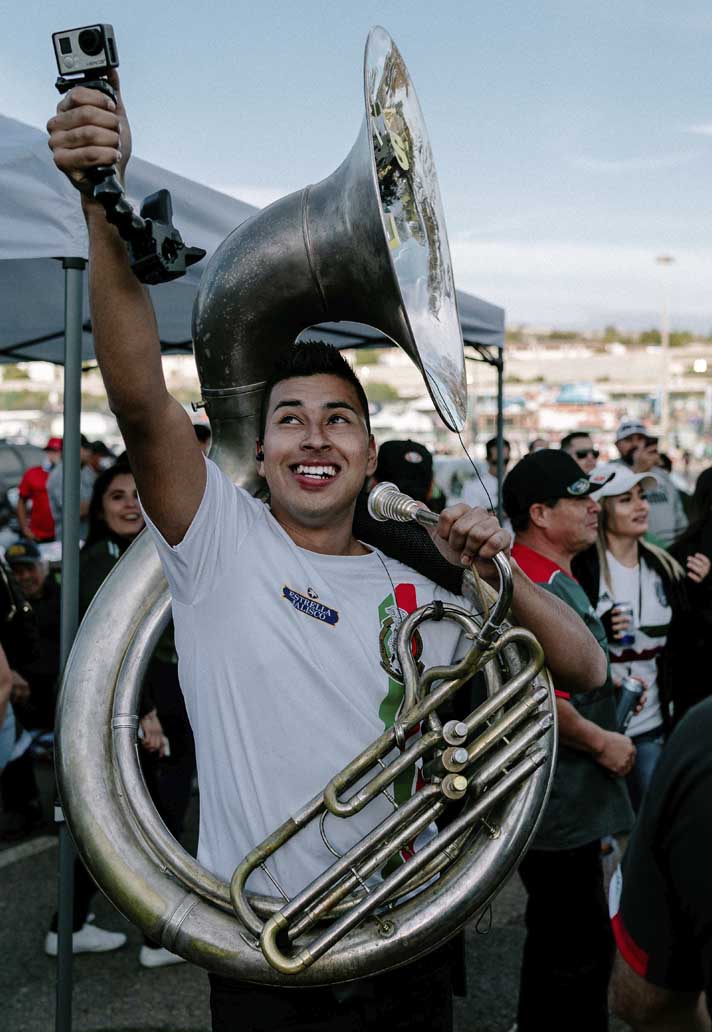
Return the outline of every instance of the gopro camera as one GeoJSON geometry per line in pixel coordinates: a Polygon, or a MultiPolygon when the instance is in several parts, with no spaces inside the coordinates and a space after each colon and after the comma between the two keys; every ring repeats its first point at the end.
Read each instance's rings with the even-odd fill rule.
{"type": "Polygon", "coordinates": [[[59,75],[63,78],[72,77],[71,82],[75,85],[74,76],[85,78],[104,75],[111,69],[120,66],[113,27],[108,24],[97,24],[53,33],[52,38],[59,75]]]}

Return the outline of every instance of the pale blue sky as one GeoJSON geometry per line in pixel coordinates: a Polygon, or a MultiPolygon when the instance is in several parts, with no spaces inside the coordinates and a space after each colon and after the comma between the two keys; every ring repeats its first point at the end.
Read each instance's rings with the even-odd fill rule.
{"type": "Polygon", "coordinates": [[[612,322],[632,328],[655,324],[660,307],[660,273],[653,258],[664,252],[677,258],[668,275],[673,325],[712,329],[712,89],[709,83],[712,7],[708,0],[544,0],[490,4],[388,0],[359,2],[246,3],[127,0],[114,4],[28,0],[23,4],[3,5],[0,39],[0,112],[42,126],[56,102],[50,32],[100,20],[114,23],[120,52],[124,94],[133,125],[136,154],[258,204],[330,173],[350,149],[362,117],[361,65],[366,34],[372,23],[384,24],[399,45],[414,80],[427,121],[440,178],[458,286],[506,307],[509,322],[590,328],[612,322]]]}

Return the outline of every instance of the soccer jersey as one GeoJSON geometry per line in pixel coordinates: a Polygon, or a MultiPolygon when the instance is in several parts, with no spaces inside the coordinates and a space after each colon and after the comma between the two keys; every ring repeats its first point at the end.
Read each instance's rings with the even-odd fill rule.
{"type": "MultiPolygon", "coordinates": [[[[560,743],[556,770],[549,799],[534,842],[536,849],[573,849],[609,835],[629,830],[634,819],[623,778],[615,778],[590,755],[560,743]]],[[[577,612],[607,654],[605,630],[578,582],[554,562],[529,547],[515,543],[512,555],[524,572],[536,583],[558,597],[577,612]]],[[[603,685],[589,691],[569,694],[557,690],[557,695],[565,697],[582,716],[606,730],[616,730],[616,706],[612,681],[610,675],[603,685]]]]}
{"type": "MultiPolygon", "coordinates": [[[[403,694],[395,648],[396,630],[407,612],[435,599],[467,605],[424,577],[376,551],[356,556],[325,555],[298,548],[264,505],[234,484],[208,459],[205,496],[182,542],[171,548],[148,519],[171,590],[180,680],[195,738],[201,796],[199,860],[207,868],[227,880],[247,853],[312,799],[338,771],[393,723],[403,694]]],[[[314,824],[301,832],[270,861],[267,868],[290,896],[334,861],[329,846],[341,854],[393,810],[390,803],[381,795],[353,819],[326,818],[323,830],[328,846],[314,824]]],[[[420,628],[414,647],[417,660],[426,666],[451,662],[467,649],[459,627],[451,621],[427,622],[420,628]]],[[[412,767],[395,785],[395,799],[406,799],[418,784],[420,772],[412,767]]],[[[274,895],[274,887],[258,870],[247,887],[274,895]]]]}
{"type": "Polygon", "coordinates": [[[634,640],[624,645],[609,642],[610,660],[615,679],[619,684],[624,676],[638,677],[645,683],[647,698],[643,710],[631,718],[625,733],[633,737],[661,727],[662,719],[658,689],[657,659],[665,647],[672,611],[667,599],[662,579],[655,569],[645,563],[638,563],[633,567],[627,567],[618,562],[611,553],[607,551],[606,556],[610,573],[611,583],[610,589],[604,577],[600,577],[599,597],[596,612],[600,616],[611,610],[615,603],[627,602],[632,607],[632,623],[628,633],[634,640]]]}
{"type": "Polygon", "coordinates": [[[709,886],[712,863],[712,838],[709,831],[712,820],[712,700],[706,700],[691,709],[672,734],[661,755],[625,855],[622,867],[611,882],[609,900],[613,929],[621,955],[635,972],[655,985],[681,992],[705,990],[712,994],[712,897],[709,886]]]}

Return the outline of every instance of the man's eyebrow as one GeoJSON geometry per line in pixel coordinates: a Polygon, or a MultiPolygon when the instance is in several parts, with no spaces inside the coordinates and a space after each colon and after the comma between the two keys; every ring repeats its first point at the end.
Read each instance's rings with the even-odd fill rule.
{"type": "MultiPolygon", "coordinates": [[[[360,414],[357,408],[347,401],[343,400],[326,402],[322,407],[328,410],[341,408],[345,408],[353,412],[357,415],[360,414]]],[[[279,402],[275,405],[274,412],[283,407],[303,407],[303,402],[297,399],[286,399],[279,402]]]]}
{"type": "Polygon", "coordinates": [[[287,399],[288,400],[283,400],[277,403],[274,410],[275,412],[279,409],[283,407],[302,407],[303,403],[299,400],[295,399],[291,400],[287,399]]]}
{"type": "Polygon", "coordinates": [[[324,408],[329,409],[345,408],[353,412],[357,415],[360,414],[354,405],[346,401],[333,401],[325,403],[324,408]]]}

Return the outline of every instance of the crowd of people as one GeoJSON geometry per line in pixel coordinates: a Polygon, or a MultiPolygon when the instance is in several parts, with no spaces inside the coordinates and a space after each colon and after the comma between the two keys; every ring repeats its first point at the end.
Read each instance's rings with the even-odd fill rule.
{"type": "MultiPolygon", "coordinates": [[[[628,930],[618,897],[612,925],[604,892],[602,856],[615,839],[624,852],[633,827],[657,834],[647,810],[654,809],[657,821],[670,820],[657,792],[645,808],[666,741],[688,710],[708,696],[703,677],[707,625],[711,622],[712,470],[703,471],[686,506],[657,458],[657,443],[640,423],[624,419],[617,433],[618,461],[602,463],[589,435],[578,431],[563,437],[558,448],[533,447],[506,475],[501,499],[514,540],[511,559],[529,578],[565,603],[596,639],[609,660],[602,682],[581,691],[557,677],[559,757],[552,793],[536,837],[518,869],[527,895],[517,1029],[562,1028],[555,1014],[586,1013],[578,1028],[608,1028],[608,986],[618,941],[615,998],[619,1007],[632,1006],[626,971],[641,979],[640,950],[658,956],[646,911],[633,898],[628,930]],[[640,687],[640,700],[625,726],[619,726],[617,702],[623,682],[632,677],[640,687]]],[[[1,794],[0,835],[8,841],[29,834],[43,821],[32,745],[52,731],[59,666],[59,583],[38,547],[49,539],[49,517],[62,525],[47,484],[53,474],[46,468],[44,500],[37,469],[26,473],[21,526],[26,534],[5,551],[5,580],[31,604],[38,634],[13,634],[16,652],[6,671],[0,663],[0,683],[5,678],[1,794]]],[[[172,624],[157,645],[144,685],[140,714],[142,771],[157,807],[172,835],[180,838],[195,771],[195,747],[179,679],[172,624]]],[[[83,614],[106,576],[146,523],[127,454],[115,457],[82,438],[83,480],[85,531],[80,567],[80,610],[83,614]],[[90,462],[89,453],[101,455],[101,465],[90,462]]],[[[392,440],[382,443],[369,484],[388,480],[438,513],[446,507],[445,495],[435,482],[433,456],[421,442],[392,440]]],[[[94,884],[78,860],[75,868],[74,952],[113,951],[125,943],[125,934],[104,930],[88,919],[94,884]]],[[[498,503],[497,439],[486,442],[486,466],[463,487],[463,503],[494,511],[498,503]]],[[[147,968],[179,963],[182,958],[146,938],[138,959],[147,968]]],[[[53,438],[47,443],[48,467],[61,472],[61,440],[53,438]]],[[[56,913],[44,938],[47,955],[57,955],[56,913]]],[[[209,428],[201,424],[194,429],[201,451],[209,449],[209,428]]],[[[638,846],[629,858],[649,867],[650,857],[638,846]]],[[[697,748],[689,748],[691,766],[703,767],[697,748]]],[[[509,467],[511,448],[504,440],[503,467],[509,467]]],[[[692,741],[689,721],[677,741],[692,741]]],[[[685,764],[685,755],[677,755],[674,772],[685,764]]],[[[674,777],[667,771],[668,792],[675,788],[674,777]]]]}

